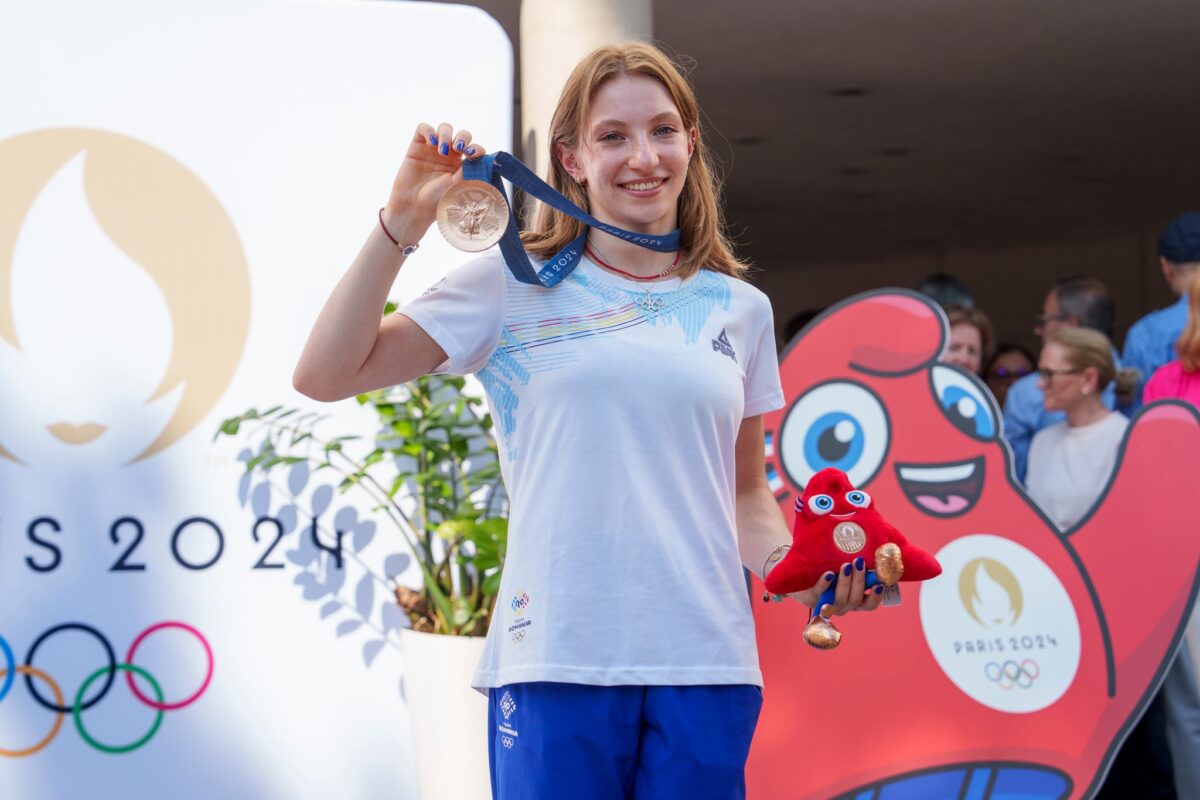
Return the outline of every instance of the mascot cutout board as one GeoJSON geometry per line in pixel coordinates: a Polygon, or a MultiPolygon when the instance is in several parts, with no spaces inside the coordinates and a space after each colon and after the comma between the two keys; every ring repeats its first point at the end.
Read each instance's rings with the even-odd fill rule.
{"type": "Polygon", "coordinates": [[[747,770],[749,797],[880,799],[1087,798],[1096,793],[1115,753],[1161,682],[1181,639],[1196,592],[1200,550],[1200,495],[1192,485],[1200,470],[1200,418],[1192,407],[1172,401],[1149,404],[1134,418],[1121,445],[1116,470],[1092,510],[1074,528],[1060,532],[1014,479],[998,407],[982,383],[964,370],[938,363],[949,329],[944,314],[922,295],[886,289],[849,298],[814,320],[783,355],[781,370],[787,406],[765,417],[768,481],[788,518],[806,483],[822,468],[836,467],[885,507],[890,521],[941,562],[943,574],[922,584],[903,584],[901,605],[853,617],[854,635],[834,652],[817,652],[803,642],[808,610],[798,603],[754,604],[767,695],[747,770]]]}

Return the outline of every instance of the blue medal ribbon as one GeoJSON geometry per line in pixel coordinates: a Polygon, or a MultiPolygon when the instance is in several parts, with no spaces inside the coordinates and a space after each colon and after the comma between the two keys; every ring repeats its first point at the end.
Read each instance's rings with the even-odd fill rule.
{"type": "Polygon", "coordinates": [[[463,179],[484,181],[497,188],[510,208],[508,224],[499,244],[502,256],[513,275],[519,282],[551,288],[567,277],[581,259],[588,234],[587,230],[548,261],[539,271],[535,271],[521,243],[511,202],[503,184],[503,178],[533,197],[585,224],[621,239],[658,252],[674,252],[680,248],[680,233],[678,229],[662,236],[628,231],[600,221],[581,209],[538,177],[510,153],[498,152],[478,159],[463,161],[463,179]]]}

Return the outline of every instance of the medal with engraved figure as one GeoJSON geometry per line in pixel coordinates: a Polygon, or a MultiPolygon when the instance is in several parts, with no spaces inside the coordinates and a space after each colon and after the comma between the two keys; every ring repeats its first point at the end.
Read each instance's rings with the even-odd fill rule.
{"type": "Polygon", "coordinates": [[[450,188],[441,198],[437,207],[436,218],[439,229],[445,239],[455,248],[468,252],[482,251],[496,244],[501,238],[508,224],[509,208],[502,194],[493,185],[477,180],[465,180],[450,188]]]}
{"type": "Polygon", "coordinates": [[[838,549],[847,554],[853,554],[858,552],[866,546],[866,535],[864,529],[854,522],[846,521],[836,525],[833,532],[834,542],[838,549]]]}

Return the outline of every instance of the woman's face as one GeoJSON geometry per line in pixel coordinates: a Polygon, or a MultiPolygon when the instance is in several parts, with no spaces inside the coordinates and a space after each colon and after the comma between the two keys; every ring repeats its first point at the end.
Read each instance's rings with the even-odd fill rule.
{"type": "Polygon", "coordinates": [[[947,364],[957,365],[976,375],[980,373],[982,365],[982,338],[980,332],[975,326],[968,323],[959,323],[951,326],[948,346],[942,361],[947,364]]]}
{"type": "Polygon", "coordinates": [[[1008,390],[1015,381],[1033,371],[1034,365],[1022,352],[1015,350],[997,355],[990,367],[986,379],[987,384],[1002,407],[1008,390]]]}
{"type": "Polygon", "coordinates": [[[680,115],[665,87],[658,80],[642,75],[619,75],[605,82],[593,96],[590,116],[581,132],[575,149],[560,148],[559,157],[567,171],[586,188],[593,216],[616,226],[645,233],[667,233],[677,227],[677,202],[683,187],[692,150],[693,131],[684,128],[680,115]]]}
{"type": "Polygon", "coordinates": [[[1047,411],[1068,411],[1080,402],[1084,402],[1093,390],[1091,384],[1096,383],[1091,374],[1095,370],[1078,370],[1071,366],[1068,356],[1068,350],[1062,345],[1051,342],[1044,346],[1040,355],[1038,365],[1039,373],[1038,384],[1044,395],[1043,404],[1047,411]]]}

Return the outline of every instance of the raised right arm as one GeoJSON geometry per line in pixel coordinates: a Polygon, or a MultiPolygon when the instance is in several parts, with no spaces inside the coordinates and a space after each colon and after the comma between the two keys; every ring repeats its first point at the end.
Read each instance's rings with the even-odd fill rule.
{"type": "Polygon", "coordinates": [[[329,297],[319,315],[294,370],[293,385],[300,393],[319,401],[340,400],[370,390],[407,382],[430,372],[446,359],[446,353],[425,331],[405,316],[396,314],[382,318],[387,296],[405,259],[387,232],[402,246],[419,242],[434,220],[438,200],[450,186],[462,180],[461,165],[463,157],[480,158],[484,151],[465,130],[456,133],[444,122],[436,131],[424,122],[417,127],[381,217],[387,233],[377,223],[358,254],[329,297]]]}

